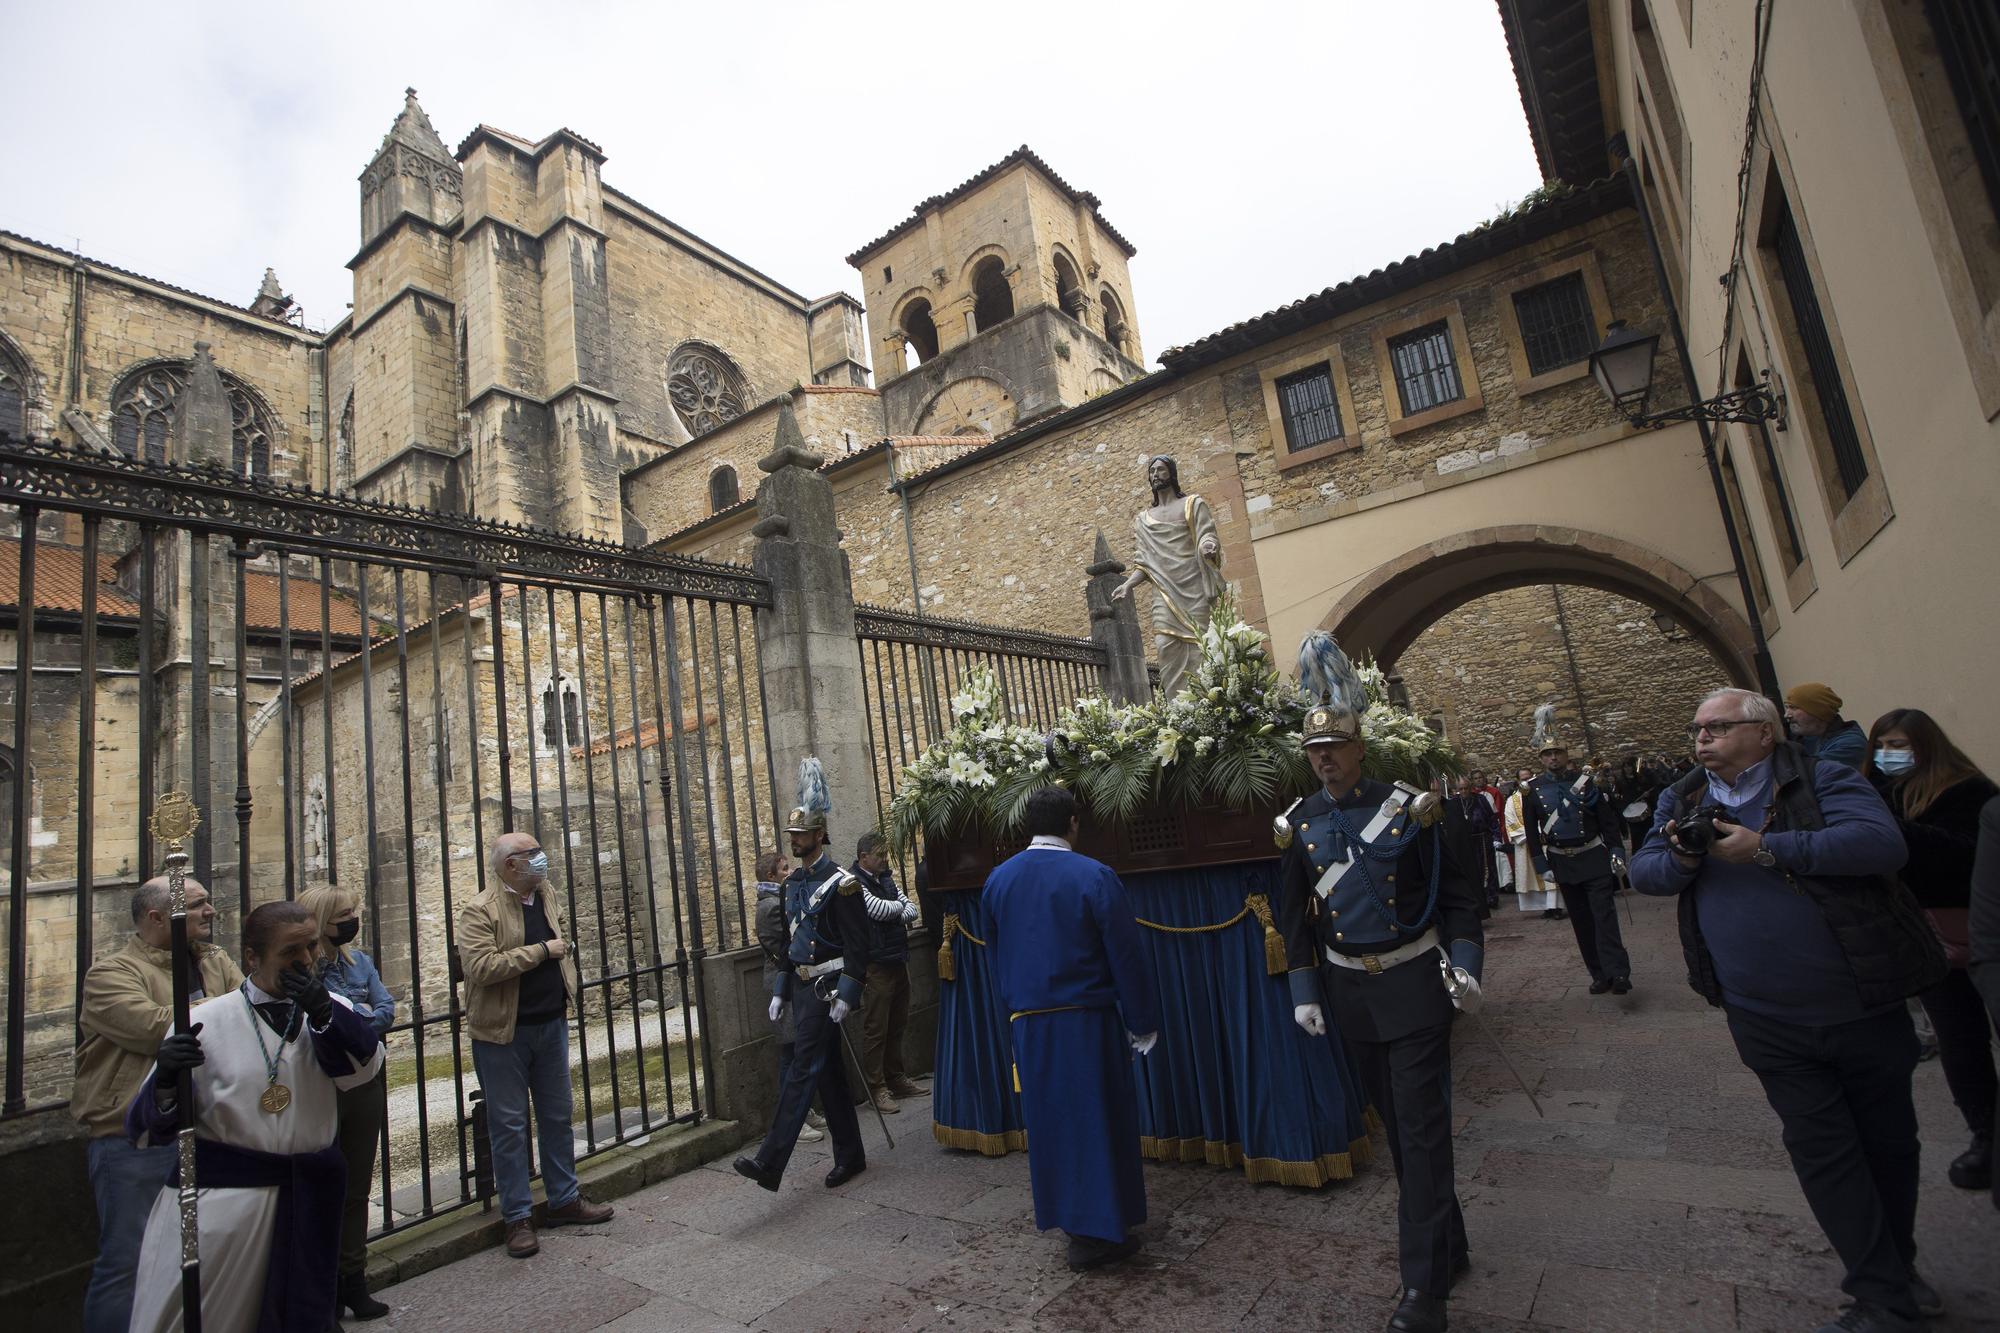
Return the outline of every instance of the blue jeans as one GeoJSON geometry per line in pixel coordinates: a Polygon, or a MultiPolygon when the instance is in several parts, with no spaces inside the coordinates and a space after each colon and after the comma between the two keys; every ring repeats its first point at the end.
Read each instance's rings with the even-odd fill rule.
{"type": "Polygon", "coordinates": [[[177,1158],[174,1144],[139,1149],[121,1136],[94,1137],[88,1144],[88,1168],[99,1224],[99,1250],[85,1298],[84,1327],[87,1333],[125,1333],[130,1321],[137,1264],[147,1220],[160,1190],[164,1187],[177,1158]]]}
{"type": "Polygon", "coordinates": [[[562,1208],[578,1198],[579,1188],[575,1172],[571,1090],[566,1019],[517,1026],[511,1043],[472,1042],[473,1059],[486,1102],[494,1172],[505,1223],[528,1219],[533,1207],[530,1185],[531,1166],[528,1136],[529,1099],[532,1094],[546,1197],[550,1207],[562,1208]]]}

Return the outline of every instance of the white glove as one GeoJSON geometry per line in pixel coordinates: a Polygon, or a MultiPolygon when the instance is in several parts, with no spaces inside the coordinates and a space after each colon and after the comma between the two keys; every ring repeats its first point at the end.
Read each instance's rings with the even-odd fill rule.
{"type": "Polygon", "coordinates": [[[770,1001],[768,1012],[769,1020],[773,1023],[779,1022],[786,1008],[786,1002],[783,998],[775,996],[770,1001]]]}
{"type": "Polygon", "coordinates": [[[1140,1036],[1128,1033],[1128,1038],[1134,1051],[1140,1055],[1147,1055],[1157,1043],[1159,1033],[1156,1031],[1140,1036]]]}
{"type": "Polygon", "coordinates": [[[851,1011],[851,1007],[844,999],[836,998],[832,1001],[829,1011],[830,1020],[836,1025],[841,1024],[851,1011]]]}
{"type": "Polygon", "coordinates": [[[1295,1020],[1304,1031],[1313,1036],[1325,1036],[1326,1028],[1321,1006],[1317,1004],[1296,1005],[1294,1012],[1295,1020]]]}

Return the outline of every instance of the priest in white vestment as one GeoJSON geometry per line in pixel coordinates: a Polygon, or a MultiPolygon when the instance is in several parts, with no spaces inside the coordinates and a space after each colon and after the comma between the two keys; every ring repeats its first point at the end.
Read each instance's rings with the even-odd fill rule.
{"type": "MultiPolygon", "coordinates": [[[[382,1067],[383,1051],[378,1036],[343,997],[328,993],[310,966],[320,938],[315,919],[296,903],[274,902],[255,909],[243,924],[244,985],[192,1008],[188,1034],[171,1033],[162,1043],[159,1061],[127,1110],[127,1128],[134,1138],[171,1143],[179,1118],[174,1089],[177,1070],[191,1067],[195,1118],[202,1305],[204,1333],[322,1333],[335,1327],[335,1281],[345,1166],[336,1144],[336,1091],[366,1084],[382,1067]]],[[[161,1333],[182,1328],[178,1171],[154,1202],[141,1248],[131,1324],[134,1333],[161,1333]]]]}

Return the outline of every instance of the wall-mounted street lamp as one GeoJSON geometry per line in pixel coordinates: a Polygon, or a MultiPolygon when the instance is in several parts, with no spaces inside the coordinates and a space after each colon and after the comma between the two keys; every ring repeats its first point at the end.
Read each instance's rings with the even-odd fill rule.
{"type": "Polygon", "coordinates": [[[1610,402],[1635,425],[1656,429],[1679,422],[1690,421],[1774,424],[1778,430],[1784,430],[1786,405],[1782,394],[1767,382],[1744,387],[1706,400],[1650,413],[1645,410],[1652,388],[1659,335],[1628,328],[1623,320],[1614,320],[1607,326],[1604,340],[1589,357],[1591,373],[1610,402]]]}

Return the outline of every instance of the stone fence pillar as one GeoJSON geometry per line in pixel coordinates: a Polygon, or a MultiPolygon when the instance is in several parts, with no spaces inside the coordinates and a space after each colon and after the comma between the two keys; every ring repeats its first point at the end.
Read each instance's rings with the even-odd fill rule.
{"type": "Polygon", "coordinates": [[[1115,705],[1147,703],[1152,697],[1135,599],[1129,597],[1120,603],[1111,597],[1127,567],[1113,557],[1102,531],[1097,532],[1093,561],[1087,568],[1089,579],[1086,592],[1090,622],[1090,638],[1106,651],[1104,687],[1110,702],[1115,705]]]}

